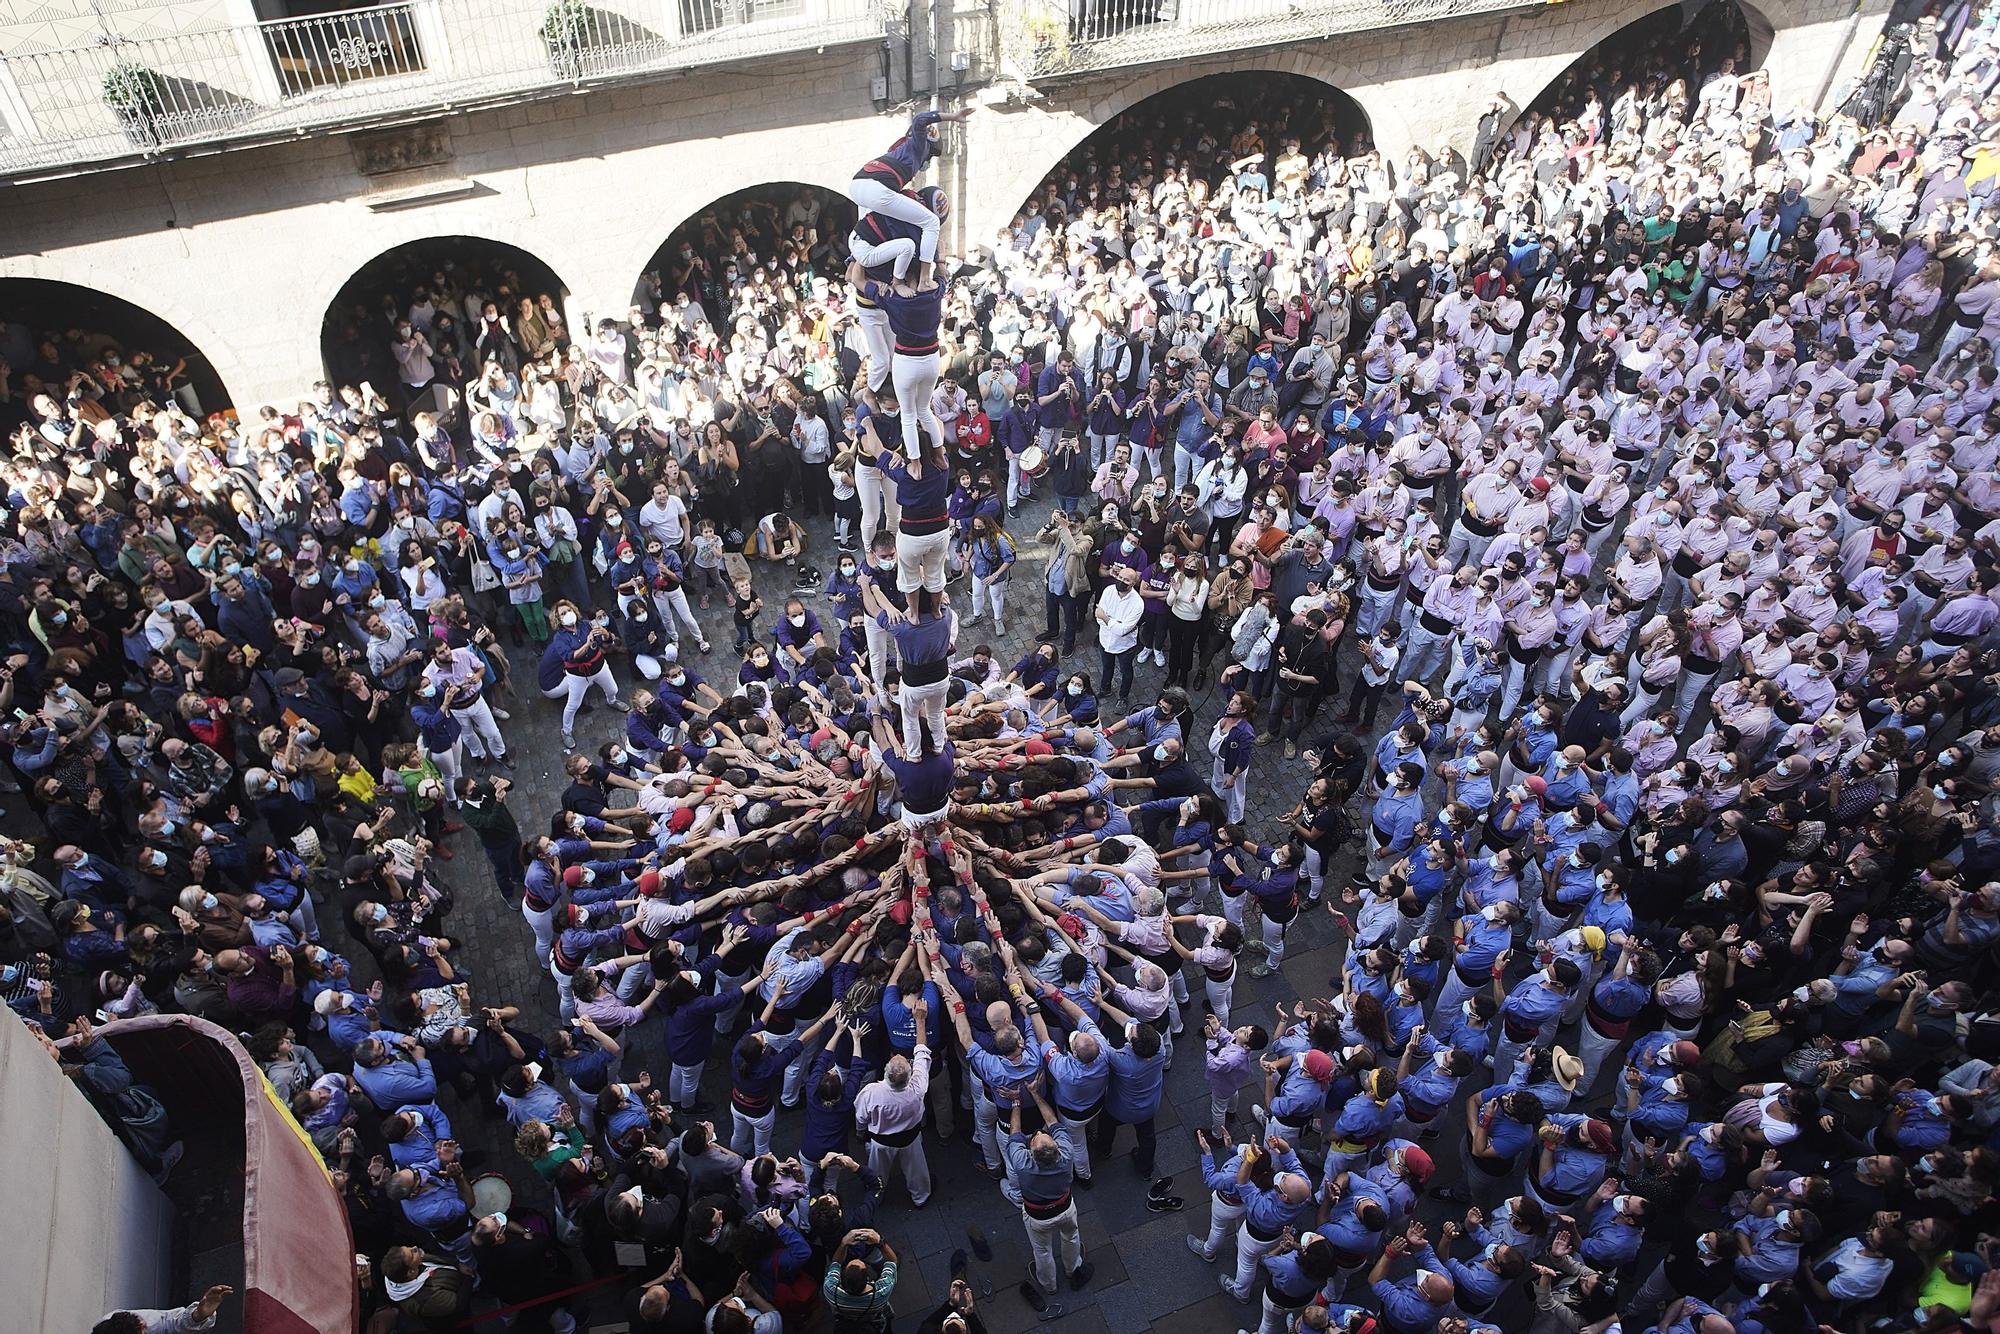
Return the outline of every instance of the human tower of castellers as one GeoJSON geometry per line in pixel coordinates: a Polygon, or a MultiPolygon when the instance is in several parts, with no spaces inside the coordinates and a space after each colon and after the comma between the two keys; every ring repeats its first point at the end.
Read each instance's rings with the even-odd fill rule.
{"type": "MultiPolygon", "coordinates": [[[[1495,138],[1470,185],[1440,163],[1305,151],[1280,116],[1185,138],[1049,188],[970,273],[939,264],[943,192],[918,186],[945,115],[927,111],[855,177],[847,282],[819,282],[860,374],[786,400],[803,466],[828,471],[840,526],[830,630],[797,594],[766,641],[748,563],[732,580],[743,663],[725,694],[679,653],[679,623],[710,652],[682,585],[712,566],[716,486],[771,445],[767,386],[727,378],[673,404],[732,398],[687,431],[537,429],[568,336],[545,306],[479,340],[490,413],[472,440],[343,385],[251,427],[190,419],[159,382],[99,360],[35,385],[15,451],[0,606],[7,760],[46,834],[5,857],[0,991],[171,1187],[180,1129],[102,1035],[130,1014],[186,1010],[237,1030],[326,1157],[352,1217],[365,1314],[442,1330],[484,1313],[573,1328],[578,1259],[621,1292],[633,1331],[889,1327],[901,1256],[875,1227],[884,1199],[927,1207],[936,1135],[965,1136],[1024,1227],[1032,1262],[1019,1296],[1043,1320],[1090,1288],[1078,1195],[1142,1189],[1260,1333],[1647,1330],[1681,1334],[1994,1329],[1995,938],[2000,936],[2000,692],[1994,562],[2000,559],[2000,263],[1993,245],[1994,24],[1985,13],[1945,34],[1928,22],[1887,126],[1771,114],[1767,81],[1724,62],[1695,88],[1658,54],[1607,104],[1590,91],[1495,138]],[[507,635],[527,634],[568,739],[593,689],[619,712],[614,740],[577,754],[545,833],[510,808],[507,635]],[[556,984],[557,1016],[495,995],[450,928],[459,833],[470,832],[556,984]],[[1005,523],[1047,484],[1046,635],[1010,667],[960,631],[1001,606],[1020,548],[1005,523]],[[1155,1175],[1156,1125],[1173,1056],[1187,1063],[1201,1181],[1155,1175]],[[1293,925],[1327,913],[1338,949],[1330,981],[1279,973],[1293,925]],[[547,1191],[517,1191],[452,1124],[492,1118],[547,1191]],[[1292,808],[1246,827],[1252,781],[1286,782],[1278,741],[1306,760],[1292,808]],[[1134,664],[1166,669],[1155,702],[1132,709],[1134,664]],[[1347,669],[1343,725],[1308,732],[1347,669]],[[1076,660],[1078,627],[1097,636],[1098,673],[1076,660]],[[970,617],[946,590],[971,575],[970,617]]],[[[980,1334],[992,1239],[975,1229],[922,1329],[980,1334]]],[[[105,1332],[207,1329],[232,1294],[218,1287],[185,1308],[107,1315],[105,1332]]],[[[597,331],[577,397],[632,380],[618,328],[597,331]]],[[[798,557],[803,529],[766,523],[748,545],[773,570],[798,557]]],[[[775,332],[782,316],[748,283],[707,297],[775,332]]],[[[685,371],[673,336],[638,324],[640,369],[685,371]]],[[[445,325],[429,292],[394,341],[445,325]]]]}

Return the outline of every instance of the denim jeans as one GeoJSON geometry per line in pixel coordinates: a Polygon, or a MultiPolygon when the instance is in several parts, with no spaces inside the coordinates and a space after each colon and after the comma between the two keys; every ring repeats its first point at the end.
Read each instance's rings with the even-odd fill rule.
{"type": "Polygon", "coordinates": [[[1056,640],[1059,636],[1063,654],[1074,652],[1082,618],[1077,599],[1066,594],[1056,594],[1045,587],[1045,621],[1044,638],[1056,640]]]}

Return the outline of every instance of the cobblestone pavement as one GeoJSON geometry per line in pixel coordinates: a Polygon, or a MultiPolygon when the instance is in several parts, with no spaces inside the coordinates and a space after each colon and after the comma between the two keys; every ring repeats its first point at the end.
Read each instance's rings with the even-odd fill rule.
{"type": "MultiPolygon", "coordinates": [[[[1191,1128],[1207,1116],[1200,1046],[1190,1035],[1181,1039],[1158,1120],[1158,1174],[1171,1175],[1186,1206],[1180,1214],[1150,1214],[1143,1182],[1130,1174],[1131,1136],[1121,1135],[1113,1159],[1097,1169],[1097,1188],[1077,1195],[1082,1237],[1095,1271],[1086,1292],[1060,1294],[1061,1315],[1036,1316],[1014,1288],[1027,1274],[1028,1251],[1019,1213],[1005,1204],[967,1141],[926,1137],[938,1190],[924,1211],[912,1210],[900,1186],[892,1187],[876,1225],[903,1260],[894,1308],[910,1322],[942,1301],[952,1249],[965,1247],[968,1229],[983,1229],[996,1253],[992,1264],[974,1264],[981,1314],[994,1334],[1054,1327],[1071,1334],[1097,1330],[1203,1334],[1256,1325],[1256,1308],[1236,1303],[1217,1289],[1216,1267],[1204,1265],[1184,1247],[1183,1232],[1205,1233],[1208,1215],[1191,1128]]],[[[531,1027],[546,1034],[554,1019],[554,986],[533,961],[531,935],[519,914],[502,905],[474,840],[459,833],[444,874],[460,891],[451,922],[466,943],[482,1000],[521,1005],[531,1027]]],[[[502,727],[519,766],[510,803],[524,831],[544,829],[564,786],[558,708],[533,691],[533,658],[516,650],[513,675],[519,692],[502,727]]],[[[1273,1004],[1327,992],[1340,963],[1334,920],[1325,910],[1308,910],[1294,926],[1281,973],[1259,981],[1242,969],[1236,989],[1236,1022],[1273,1023],[1273,1004]]],[[[990,622],[961,632],[960,651],[987,642],[1008,666],[1032,645],[1041,628],[1041,577],[1047,561],[1031,538],[1042,507],[1031,503],[1014,523],[1025,530],[1005,636],[994,636],[990,622]]],[[[1308,779],[1306,765],[1264,745],[1253,763],[1246,822],[1254,838],[1267,835],[1296,802],[1308,779]]],[[[700,617],[714,650],[687,660],[720,687],[736,673],[725,608],[720,604],[700,617]]],[[[543,1189],[491,1121],[476,1130],[467,1116],[468,1141],[485,1138],[494,1163],[530,1198],[543,1198],[543,1189]]],[[[575,727],[579,748],[589,751],[620,732],[621,715],[599,705],[575,727]]],[[[1206,738],[1223,702],[1214,687],[1195,696],[1198,719],[1189,740],[1206,766],[1206,738]]],[[[648,1067],[664,1077],[657,1026],[651,1024],[628,1053],[628,1076],[648,1067]]],[[[828,570],[834,553],[826,520],[813,520],[809,562],[828,570]]],[[[613,1297],[600,1295],[583,1327],[598,1331],[620,1330],[613,1297]]],[[[726,1061],[711,1061],[703,1097],[720,1109],[727,1106],[726,1061]]],[[[782,1155],[796,1149],[801,1128],[795,1112],[780,1115],[773,1148],[782,1155]]],[[[1165,671],[1151,663],[1137,668],[1134,705],[1149,703],[1165,671]]],[[[787,588],[760,565],[757,584],[772,618],[787,588]]],[[[937,1080],[931,1102],[943,1126],[956,1130],[948,1082],[937,1080]]],[[[1075,660],[1096,677],[1095,641],[1080,643],[1075,660]]],[[[634,673],[622,662],[613,666],[622,690],[630,687],[634,673]]],[[[962,579],[950,585],[962,605],[970,600],[962,579]]],[[[1342,680],[1351,680],[1354,666],[1349,654],[1342,680]]]]}

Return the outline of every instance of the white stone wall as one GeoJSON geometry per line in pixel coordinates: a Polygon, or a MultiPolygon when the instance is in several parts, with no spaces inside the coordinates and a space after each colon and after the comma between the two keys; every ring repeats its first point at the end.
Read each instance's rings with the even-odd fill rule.
{"type": "Polygon", "coordinates": [[[170,1289],[173,1207],[22,1023],[0,1015],[0,1124],[8,1127],[14,1150],[0,1157],[0,1193],[18,1223],[0,1254],[0,1293],[6,1294],[0,1328],[23,1331],[83,1331],[111,1310],[162,1306],[170,1289]]]}
{"type": "Polygon", "coordinates": [[[546,262],[569,289],[571,318],[624,312],[638,274],[675,226],[735,189],[775,180],[797,180],[841,190],[856,166],[893,139],[897,122],[876,114],[867,97],[874,56],[867,53],[652,82],[451,118],[454,160],[438,167],[374,178],[359,174],[344,136],[323,136],[275,147],[222,153],[12,189],[1,239],[0,276],[42,277],[99,288],[148,309],[179,328],[213,363],[239,407],[293,398],[318,375],[321,317],[345,281],[366,261],[405,242],[434,236],[467,235],[512,244],[546,262]],[[388,211],[370,209],[385,197],[471,186],[465,198],[388,211]]]}
{"type": "MultiPolygon", "coordinates": [[[[542,259],[568,287],[570,318],[623,311],[637,276],[672,228],[722,196],[751,185],[791,179],[841,190],[856,167],[898,131],[868,100],[878,54],[859,50],[751,64],[449,117],[454,159],[440,166],[386,176],[361,175],[345,136],[324,136],[10,188],[0,243],[0,276],[35,276],[97,288],[142,306],[178,327],[212,362],[240,409],[294,398],[318,373],[321,317],[345,280],[367,260],[409,240],[462,234],[510,243],[542,259]],[[463,196],[382,212],[369,203],[430,188],[463,196]]],[[[1057,161],[1103,122],[1150,95],[1205,73],[1274,68],[1318,79],[1349,92],[1369,115],[1378,144],[1398,157],[1409,144],[1467,149],[1480,111],[1496,94],[1524,107],[1579,54],[1647,10],[1616,0],[1572,0],[1558,6],[1239,53],[1049,86],[1038,103],[977,114],[940,176],[956,201],[954,229],[959,246],[987,241],[1057,161]]],[[[1864,60],[1888,0],[1866,0],[1852,25],[1843,0],[1776,0],[1759,8],[1775,35],[1770,56],[1781,105],[1814,97],[1832,67],[1834,88],[1864,60]]]]}

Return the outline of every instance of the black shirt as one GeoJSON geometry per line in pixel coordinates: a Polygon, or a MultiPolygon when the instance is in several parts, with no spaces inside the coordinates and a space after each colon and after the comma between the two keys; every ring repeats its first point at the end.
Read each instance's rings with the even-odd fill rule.
{"type": "Polygon", "coordinates": [[[1615,740],[1622,735],[1618,711],[1608,706],[1599,691],[1588,691],[1567,713],[1558,734],[1561,746],[1578,745],[1593,754],[1602,743],[1615,740]]]}
{"type": "Polygon", "coordinates": [[[1183,752],[1182,756],[1170,763],[1159,767],[1153,774],[1155,783],[1154,798],[1179,798],[1195,795],[1208,790],[1207,780],[1195,771],[1183,752]]]}
{"type": "Polygon", "coordinates": [[[701,1334],[704,1329],[704,1307],[687,1292],[683,1281],[677,1280],[667,1286],[672,1295],[672,1302],[665,1314],[657,1320],[648,1320],[640,1314],[640,1304],[646,1289],[635,1287],[627,1293],[623,1305],[623,1313],[631,1334],[701,1334]]]}
{"type": "Polygon", "coordinates": [[[586,783],[574,782],[565,789],[561,798],[562,809],[592,817],[598,817],[607,808],[603,790],[586,783]]]}

